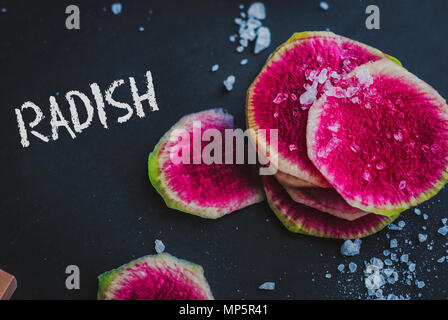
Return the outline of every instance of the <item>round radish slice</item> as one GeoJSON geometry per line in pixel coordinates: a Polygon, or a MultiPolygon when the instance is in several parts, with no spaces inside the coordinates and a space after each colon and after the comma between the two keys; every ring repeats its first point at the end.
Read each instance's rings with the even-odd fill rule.
{"type": "Polygon", "coordinates": [[[161,254],[146,256],[133,261],[118,268],[104,273],[98,277],[99,281],[98,299],[103,300],[212,300],[214,299],[204,274],[202,267],[188,261],[176,258],[166,253],[161,254]]]}
{"type": "Polygon", "coordinates": [[[448,180],[448,107],[444,99],[430,86],[403,68],[386,60],[382,60],[357,68],[335,87],[328,90],[312,107],[309,114],[307,133],[308,155],[312,162],[349,204],[365,211],[388,215],[399,213],[428,199],[436,194],[448,180]],[[336,132],[330,128],[336,127],[340,128],[336,132]]]}
{"type": "Polygon", "coordinates": [[[389,57],[380,51],[358,42],[334,34],[330,32],[304,32],[295,34],[274,52],[248,90],[246,111],[247,121],[247,126],[251,131],[251,140],[257,147],[260,153],[278,161],[270,161],[273,167],[278,162],[278,170],[320,187],[330,187],[329,183],[314,166],[307,157],[306,134],[306,127],[308,115],[308,110],[314,101],[319,98],[323,91],[335,84],[346,74],[350,72],[356,67],[365,63],[389,57]],[[269,129],[278,129],[278,146],[271,142],[269,129]]]}
{"type": "Polygon", "coordinates": [[[309,235],[328,238],[351,239],[365,237],[379,231],[397,218],[399,214],[389,217],[370,213],[353,221],[342,219],[295,202],[288,194],[282,186],[272,176],[264,176],[263,180],[267,198],[269,205],[274,212],[287,229],[293,232],[309,235]]]}
{"type": "Polygon", "coordinates": [[[316,209],[322,212],[330,214],[339,218],[351,221],[355,220],[370,213],[351,206],[332,188],[298,188],[284,187],[292,199],[297,202],[316,209]]]}
{"type": "MultiPolygon", "coordinates": [[[[255,173],[255,165],[237,164],[235,160],[232,164],[226,164],[225,129],[233,129],[233,116],[220,109],[212,109],[185,116],[176,123],[161,139],[149,157],[148,164],[149,177],[152,184],[163,198],[168,207],[206,218],[217,218],[234,211],[264,200],[264,194],[259,179],[255,173]],[[222,155],[221,164],[206,162],[202,157],[204,149],[217,141],[203,142],[209,129],[219,133],[222,142],[219,146],[222,155]],[[187,144],[186,150],[190,150],[189,155],[185,157],[187,161],[173,161],[173,154],[183,157],[183,148],[187,144]],[[194,145],[199,145],[199,152],[194,152],[194,145]]],[[[232,153],[231,158],[235,159],[232,153]]]]}

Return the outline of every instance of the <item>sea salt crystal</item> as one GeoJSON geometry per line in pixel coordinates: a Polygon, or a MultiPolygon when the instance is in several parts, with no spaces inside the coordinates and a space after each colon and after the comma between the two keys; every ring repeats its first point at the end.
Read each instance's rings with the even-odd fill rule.
{"type": "Polygon", "coordinates": [[[309,105],[313,104],[316,99],[317,92],[318,91],[310,87],[310,89],[306,91],[300,96],[299,100],[302,105],[309,105]]]}
{"type": "Polygon", "coordinates": [[[427,220],[428,219],[428,215],[427,214],[423,214],[423,216],[422,216],[424,220],[427,220]]]}
{"type": "Polygon", "coordinates": [[[442,227],[438,229],[438,233],[444,236],[447,235],[448,231],[448,226],[443,226],[445,227],[442,227]]]}
{"type": "Polygon", "coordinates": [[[340,264],[337,268],[341,273],[344,271],[345,265],[344,264],[340,264]]]}
{"type": "Polygon", "coordinates": [[[409,256],[408,254],[404,254],[400,257],[400,261],[404,263],[407,263],[409,260],[409,256]]]}
{"type": "Polygon", "coordinates": [[[373,79],[369,71],[366,67],[359,67],[356,72],[356,76],[360,84],[365,84],[363,85],[370,86],[372,83],[373,85],[373,79]]]}
{"type": "Polygon", "coordinates": [[[111,8],[112,13],[115,15],[119,15],[122,11],[122,4],[120,3],[112,3],[111,8]]]}
{"type": "Polygon", "coordinates": [[[219,68],[219,66],[220,65],[216,64],[212,66],[211,69],[212,72],[216,72],[219,68]]]}
{"type": "Polygon", "coordinates": [[[271,40],[271,34],[269,28],[263,26],[258,29],[257,34],[257,38],[255,44],[254,53],[257,54],[268,47],[269,47],[271,40]]]}
{"type": "Polygon", "coordinates": [[[261,2],[255,2],[251,4],[247,12],[249,16],[257,19],[262,20],[266,18],[266,14],[265,5],[261,2]]]}
{"type": "Polygon", "coordinates": [[[144,31],[144,27],[140,26],[142,27],[138,27],[140,28],[138,29],[140,32],[144,31]]]}
{"type": "Polygon", "coordinates": [[[349,86],[346,91],[346,97],[350,98],[355,95],[358,91],[359,89],[356,87],[349,86]]]}
{"type": "Polygon", "coordinates": [[[353,97],[355,98],[351,99],[352,102],[356,104],[359,104],[360,102],[359,98],[357,97],[353,97]]]}
{"type": "Polygon", "coordinates": [[[351,273],[354,273],[357,269],[357,265],[355,263],[351,262],[349,264],[349,269],[351,273]]]}
{"type": "Polygon", "coordinates": [[[419,208],[415,208],[414,211],[414,212],[416,215],[420,215],[421,214],[421,210],[419,208]]]}
{"type": "Polygon", "coordinates": [[[402,230],[402,228],[392,223],[388,225],[388,229],[391,230],[395,231],[402,230]]]}
{"type": "Polygon", "coordinates": [[[333,71],[330,73],[330,77],[335,79],[335,82],[339,81],[341,77],[337,72],[333,71]]]}
{"type": "Polygon", "coordinates": [[[278,104],[279,104],[287,99],[288,95],[286,94],[280,93],[279,92],[273,101],[273,103],[278,104]]]}
{"type": "Polygon", "coordinates": [[[393,264],[392,260],[388,259],[385,259],[384,263],[388,266],[394,265],[393,264]]]}
{"type": "Polygon", "coordinates": [[[7,12],[7,8],[2,8],[1,11],[2,13],[6,13],[7,12]]]}
{"type": "Polygon", "coordinates": [[[438,263],[442,263],[445,262],[445,258],[446,260],[445,256],[443,256],[437,260],[438,263]]]}
{"type": "Polygon", "coordinates": [[[325,277],[328,279],[329,279],[333,276],[329,273],[326,273],[325,277]]]}
{"type": "Polygon", "coordinates": [[[418,234],[418,239],[420,243],[425,242],[427,239],[428,235],[426,234],[418,234]]]}
{"type": "Polygon", "coordinates": [[[227,91],[231,91],[233,89],[233,85],[234,85],[236,80],[235,76],[231,75],[229,75],[223,82],[223,84],[225,87],[227,91]]]}
{"type": "Polygon", "coordinates": [[[421,289],[422,288],[426,285],[425,284],[423,281],[418,281],[417,283],[417,287],[421,289]]]}
{"type": "Polygon", "coordinates": [[[384,256],[388,256],[390,253],[390,251],[386,249],[384,251],[383,249],[383,254],[384,256]]]}
{"type": "Polygon", "coordinates": [[[275,288],[275,282],[265,282],[259,286],[259,289],[266,290],[274,290],[275,288]]]}
{"type": "Polygon", "coordinates": [[[384,277],[377,271],[365,278],[365,285],[367,289],[374,289],[376,290],[381,288],[385,283],[384,277]]]}
{"type": "Polygon", "coordinates": [[[290,144],[289,147],[289,149],[291,152],[297,150],[297,148],[294,144],[290,144]]]}
{"type": "Polygon", "coordinates": [[[403,221],[399,221],[398,224],[399,227],[404,228],[405,226],[405,222],[403,221]]]}
{"type": "Polygon", "coordinates": [[[414,272],[416,268],[416,264],[414,263],[410,263],[408,266],[408,268],[410,272],[414,272]]]}
{"type": "Polygon", "coordinates": [[[229,41],[233,43],[234,42],[236,41],[237,37],[237,35],[230,35],[229,37],[229,41]]]}
{"type": "Polygon", "coordinates": [[[445,218],[441,219],[442,224],[445,225],[447,224],[448,218],[445,218]]]}
{"type": "Polygon", "coordinates": [[[354,241],[348,240],[345,241],[342,245],[340,251],[341,249],[341,254],[347,256],[353,256],[359,254],[362,241],[359,239],[355,239],[354,241]]]}
{"type": "Polygon", "coordinates": [[[244,51],[244,47],[242,46],[238,46],[236,49],[236,50],[238,53],[242,53],[244,51]]]}
{"type": "Polygon", "coordinates": [[[390,240],[390,248],[396,248],[398,245],[397,239],[394,239],[390,240]]]}
{"type": "Polygon", "coordinates": [[[248,39],[242,38],[239,42],[241,46],[246,47],[248,46],[248,39]]]}
{"type": "Polygon", "coordinates": [[[240,65],[246,65],[248,63],[248,59],[243,59],[240,61],[240,65]]]}
{"type": "Polygon", "coordinates": [[[323,68],[319,74],[317,79],[320,84],[324,84],[327,79],[327,73],[329,71],[325,68],[323,68]]]}
{"type": "Polygon", "coordinates": [[[384,266],[384,264],[382,260],[378,258],[374,257],[370,260],[371,265],[372,265],[378,268],[378,269],[382,269],[384,266]]]}
{"type": "Polygon", "coordinates": [[[329,4],[325,1],[321,1],[319,5],[322,10],[327,11],[329,8],[329,4]]]}
{"type": "Polygon", "coordinates": [[[155,250],[158,254],[164,252],[165,248],[165,246],[163,242],[161,240],[157,239],[155,241],[155,250]]]}

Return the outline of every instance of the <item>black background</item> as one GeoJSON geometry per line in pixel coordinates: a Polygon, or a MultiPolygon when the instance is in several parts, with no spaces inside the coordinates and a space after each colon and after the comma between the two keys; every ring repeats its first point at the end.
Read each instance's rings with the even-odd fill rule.
{"type": "MultiPolygon", "coordinates": [[[[183,115],[212,107],[224,107],[234,114],[239,125],[243,127],[245,92],[271,51],[296,31],[330,29],[335,32],[369,44],[399,58],[408,69],[433,86],[446,98],[448,87],[447,1],[328,1],[331,7],[326,13],[319,9],[319,1],[266,1],[267,18],[264,22],[272,31],[272,46],[257,56],[250,49],[239,55],[227,36],[238,32],[232,18],[239,16],[238,4],[248,6],[251,2],[235,1],[192,1],[123,1],[123,13],[117,17],[110,12],[110,1],[0,1],[0,8],[7,7],[7,13],[0,13],[0,137],[1,141],[0,268],[16,275],[19,285],[15,299],[95,299],[97,287],[97,275],[143,255],[154,253],[153,244],[156,238],[163,240],[170,254],[201,264],[217,299],[338,299],[366,297],[359,270],[348,285],[336,269],[338,264],[355,261],[361,266],[363,260],[380,254],[388,244],[384,231],[363,241],[361,256],[349,259],[339,255],[341,241],[308,237],[287,232],[264,202],[214,221],[206,220],[168,209],[147,179],[147,156],[161,136],[183,115]],[[21,148],[14,109],[29,100],[40,106],[46,117],[37,130],[49,134],[49,96],[59,92],[57,99],[65,116],[69,119],[68,105],[62,98],[68,90],[79,90],[90,95],[89,84],[96,81],[104,91],[114,80],[135,76],[139,88],[144,88],[144,73],[151,69],[160,111],[149,113],[143,120],[134,116],[124,124],[113,123],[120,113],[108,109],[109,130],[102,128],[96,114],[92,125],[74,140],[61,128],[59,140],[45,143],[30,136],[31,147],[21,148]],[[77,3],[81,12],[81,30],[72,31],[65,29],[65,6],[77,3]],[[381,29],[368,31],[364,26],[366,5],[374,3],[381,9],[381,29]],[[79,265],[81,272],[81,290],[68,291],[65,287],[65,267],[70,264],[79,265]],[[226,93],[221,83],[230,73],[236,76],[235,90],[226,93]],[[272,292],[261,291],[256,288],[265,281],[275,281],[278,287],[272,292]],[[219,71],[213,74],[209,68],[216,63],[220,65],[219,71]],[[242,57],[250,60],[246,66],[238,65],[242,57]],[[334,275],[331,279],[324,278],[327,270],[334,275]]],[[[409,251],[411,260],[418,260],[422,269],[445,250],[436,246],[442,241],[434,234],[447,210],[446,193],[444,189],[435,199],[420,208],[431,217],[426,223],[430,238],[439,239],[432,252],[419,245],[409,251]]],[[[414,286],[396,286],[390,291],[428,299],[447,297],[447,263],[430,272],[420,271],[427,286],[418,292],[414,286]]],[[[407,211],[402,215],[407,224],[403,235],[414,241],[424,220],[407,211]]],[[[117,91],[117,100],[131,101],[127,85],[117,91]]]]}

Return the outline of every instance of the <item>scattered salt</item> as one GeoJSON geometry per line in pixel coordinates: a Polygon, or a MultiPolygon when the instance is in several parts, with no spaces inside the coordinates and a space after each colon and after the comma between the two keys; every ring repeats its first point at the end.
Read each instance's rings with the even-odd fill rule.
{"type": "Polygon", "coordinates": [[[416,209],[415,207],[414,212],[416,215],[420,215],[421,214],[421,210],[417,208],[416,209]]]}
{"type": "Polygon", "coordinates": [[[445,256],[443,256],[437,260],[438,263],[442,263],[445,262],[445,258],[446,260],[445,256]]]}
{"type": "Polygon", "coordinates": [[[244,47],[242,46],[238,46],[236,49],[236,50],[238,53],[242,53],[244,51],[244,47]]]}
{"type": "Polygon", "coordinates": [[[259,289],[266,290],[274,290],[275,288],[275,282],[265,282],[259,286],[259,289]]]}
{"type": "Polygon", "coordinates": [[[407,181],[403,180],[401,182],[400,180],[399,186],[398,186],[400,190],[403,190],[406,186],[406,182],[407,181]]]}
{"type": "Polygon", "coordinates": [[[390,248],[396,248],[398,245],[397,239],[394,239],[390,240],[390,248]]]}
{"type": "Polygon", "coordinates": [[[345,241],[342,245],[340,250],[342,255],[349,256],[353,256],[359,254],[362,241],[359,239],[355,239],[354,241],[348,240],[345,241]]]}
{"type": "Polygon", "coordinates": [[[448,226],[443,226],[445,227],[442,227],[438,229],[438,233],[444,236],[447,235],[448,231],[448,226]]]}
{"type": "Polygon", "coordinates": [[[337,268],[340,272],[343,272],[345,267],[344,264],[340,264],[337,268]]]}
{"type": "Polygon", "coordinates": [[[119,15],[122,11],[122,4],[120,3],[112,3],[111,8],[112,13],[115,15],[119,15]]]}
{"type": "Polygon", "coordinates": [[[229,38],[230,43],[231,42],[235,42],[237,38],[237,35],[230,35],[229,38]]]}
{"type": "Polygon", "coordinates": [[[219,66],[220,65],[216,64],[212,66],[211,69],[212,72],[216,72],[219,68],[219,66]]]}
{"type": "Polygon", "coordinates": [[[418,234],[418,239],[420,243],[425,242],[427,239],[428,235],[426,234],[418,234]]]}
{"type": "Polygon", "coordinates": [[[329,8],[329,4],[325,1],[321,1],[320,4],[320,8],[325,11],[327,11],[329,8]]]}
{"type": "Polygon", "coordinates": [[[428,215],[427,214],[423,214],[423,216],[422,216],[424,220],[427,220],[428,219],[428,215]]]}
{"type": "Polygon", "coordinates": [[[155,250],[158,254],[164,252],[165,248],[165,246],[163,242],[161,240],[157,239],[155,241],[155,250]]]}
{"type": "Polygon", "coordinates": [[[248,59],[243,59],[240,61],[240,65],[246,65],[248,63],[248,59]]]}
{"type": "Polygon", "coordinates": [[[357,265],[355,263],[351,262],[349,264],[349,269],[351,273],[354,273],[357,269],[357,265]]]}
{"type": "Polygon", "coordinates": [[[224,85],[227,91],[231,91],[233,89],[233,85],[234,85],[236,80],[235,76],[231,75],[229,75],[223,82],[224,85]]]}
{"type": "Polygon", "coordinates": [[[329,279],[333,276],[329,273],[326,273],[325,277],[328,279],[329,279]]]}
{"type": "Polygon", "coordinates": [[[251,4],[247,12],[249,16],[257,19],[262,20],[266,18],[266,12],[264,4],[261,2],[253,2],[255,3],[251,4]]]}
{"type": "Polygon", "coordinates": [[[408,263],[409,259],[409,255],[408,254],[404,254],[400,257],[400,261],[404,263],[408,263]]]}
{"type": "Polygon", "coordinates": [[[144,31],[144,27],[140,26],[138,30],[141,32],[144,31]]]}
{"type": "Polygon", "coordinates": [[[297,150],[297,148],[294,144],[290,144],[289,147],[289,149],[291,152],[297,150]]]}
{"type": "Polygon", "coordinates": [[[258,29],[257,34],[257,38],[255,44],[254,53],[257,54],[268,47],[269,47],[271,40],[271,34],[269,28],[263,26],[258,29]]]}

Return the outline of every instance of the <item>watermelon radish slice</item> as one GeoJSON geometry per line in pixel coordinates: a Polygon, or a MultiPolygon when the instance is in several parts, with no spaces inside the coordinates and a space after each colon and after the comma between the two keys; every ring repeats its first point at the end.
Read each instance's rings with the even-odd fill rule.
{"type": "Polygon", "coordinates": [[[382,229],[397,218],[399,214],[389,217],[370,213],[353,221],[345,220],[298,203],[293,200],[279,183],[271,176],[264,176],[263,178],[265,191],[269,205],[274,212],[287,229],[293,232],[309,235],[328,238],[351,239],[364,237],[374,234],[382,229]]]}
{"type": "MultiPolygon", "coordinates": [[[[264,200],[264,193],[258,179],[255,174],[255,165],[235,164],[225,164],[225,129],[233,129],[233,116],[220,109],[212,109],[185,116],[178,121],[160,140],[149,157],[148,164],[149,180],[165,201],[168,207],[206,218],[217,218],[234,211],[264,200]],[[202,160],[200,164],[194,161],[198,159],[193,150],[194,141],[200,141],[204,132],[209,129],[218,130],[222,138],[222,164],[211,163],[207,164],[202,160]],[[189,138],[190,155],[189,164],[173,162],[170,154],[184,146],[187,142],[179,138],[178,130],[183,130],[189,138]],[[197,128],[193,137],[194,125],[200,123],[200,130],[197,128]]],[[[201,154],[205,147],[213,142],[213,137],[210,142],[206,141],[201,143],[201,154]]],[[[183,156],[180,150],[178,155],[183,156]]]]}
{"type": "Polygon", "coordinates": [[[418,204],[434,196],[448,180],[448,107],[444,99],[430,86],[403,68],[384,59],[358,68],[313,104],[309,113],[307,133],[308,155],[312,162],[349,204],[365,211],[388,215],[393,215],[418,204]],[[336,126],[339,130],[330,130],[336,126]]]}
{"type": "Polygon", "coordinates": [[[351,206],[332,188],[298,188],[284,187],[292,199],[297,202],[316,209],[322,212],[330,214],[339,218],[351,221],[355,220],[370,213],[351,206]]]}
{"type": "Polygon", "coordinates": [[[296,177],[290,175],[286,173],[279,171],[275,174],[276,179],[284,186],[286,186],[296,188],[316,187],[316,186],[307,181],[302,180],[296,177]]]}
{"type": "Polygon", "coordinates": [[[135,260],[116,269],[103,273],[98,277],[99,281],[98,299],[103,300],[212,300],[214,299],[201,266],[181,259],[176,258],[166,253],[162,253],[157,255],[150,255],[135,260]]]}
{"type": "Polygon", "coordinates": [[[334,84],[344,75],[356,67],[365,63],[389,57],[380,51],[358,42],[334,34],[330,32],[304,32],[296,33],[273,53],[262,70],[248,90],[246,107],[247,127],[251,129],[251,140],[253,144],[257,145],[259,153],[278,157],[278,170],[320,187],[330,187],[329,183],[315,167],[307,157],[306,135],[306,125],[310,106],[321,94],[325,89],[334,84]],[[270,138],[264,132],[269,132],[269,129],[278,129],[278,147],[270,144],[270,138]],[[263,132],[259,128],[268,130],[263,132]]]}

